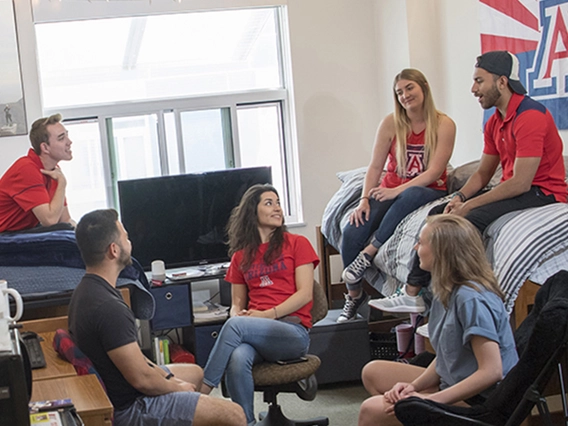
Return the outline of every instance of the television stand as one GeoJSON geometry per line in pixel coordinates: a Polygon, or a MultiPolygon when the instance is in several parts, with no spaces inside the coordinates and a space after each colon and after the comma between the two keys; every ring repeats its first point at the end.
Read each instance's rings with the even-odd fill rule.
{"type": "MultiPolygon", "coordinates": [[[[167,285],[201,281],[215,279],[220,279],[224,278],[230,262],[219,263],[166,269],[166,278],[163,285],[167,285]]],[[[152,282],[152,274],[150,270],[145,272],[147,278],[150,283],[152,282]]]]}
{"type": "MultiPolygon", "coordinates": [[[[196,356],[196,362],[203,367],[216,338],[226,318],[213,318],[209,321],[195,321],[193,311],[192,283],[210,280],[218,280],[221,303],[226,306],[230,306],[231,285],[224,280],[228,264],[224,263],[208,265],[166,269],[166,279],[161,286],[151,286],[150,291],[155,298],[156,308],[154,318],[149,322],[151,343],[154,337],[166,334],[175,329],[181,329],[182,345],[196,356]],[[174,280],[170,278],[179,273],[174,280]]],[[[145,273],[151,283],[151,271],[145,273]]]]}

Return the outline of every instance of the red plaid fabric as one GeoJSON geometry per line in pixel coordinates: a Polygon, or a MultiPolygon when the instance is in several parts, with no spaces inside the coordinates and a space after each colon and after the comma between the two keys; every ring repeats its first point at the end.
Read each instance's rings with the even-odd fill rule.
{"type": "Polygon", "coordinates": [[[72,339],[68,332],[62,329],[57,329],[53,341],[53,348],[61,357],[71,363],[74,367],[78,375],[95,374],[106,393],[106,388],[101,378],[90,360],[79,348],[72,339]]]}

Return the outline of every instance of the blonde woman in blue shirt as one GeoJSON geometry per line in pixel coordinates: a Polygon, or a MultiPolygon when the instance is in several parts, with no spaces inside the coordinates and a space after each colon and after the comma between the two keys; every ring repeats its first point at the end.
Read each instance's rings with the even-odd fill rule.
{"type": "Polygon", "coordinates": [[[364,386],[372,396],[363,402],[359,416],[359,426],[400,425],[394,414],[394,404],[399,400],[413,395],[446,404],[465,404],[485,395],[516,363],[518,358],[508,316],[502,300],[503,295],[487,260],[479,231],[466,219],[453,215],[429,216],[415,247],[420,260],[420,268],[431,272],[434,300],[430,313],[428,327],[430,339],[437,355],[428,368],[388,361],[372,361],[364,367],[362,374],[364,386]]]}

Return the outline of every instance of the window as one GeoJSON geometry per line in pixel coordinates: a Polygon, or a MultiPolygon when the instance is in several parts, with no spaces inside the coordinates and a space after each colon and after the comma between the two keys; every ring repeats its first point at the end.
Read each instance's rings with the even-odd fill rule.
{"type": "MultiPolygon", "coordinates": [[[[68,205],[73,207],[73,212],[87,212],[94,209],[105,208],[107,204],[107,195],[103,177],[104,173],[103,156],[101,151],[99,127],[95,120],[84,120],[65,124],[69,133],[73,135],[73,143],[72,148],[74,156],[73,160],[69,162],[61,162],[60,166],[64,174],[68,177],[66,192],[68,205]],[[74,149],[79,146],[79,153],[74,149]]],[[[76,214],[73,218],[79,218],[76,214]]]]}
{"type": "Polygon", "coordinates": [[[100,19],[83,21],[37,24],[36,29],[44,107],[49,109],[61,107],[184,97],[283,87],[279,49],[278,8],[259,8],[224,11],[184,13],[124,18],[100,19]]]}
{"type": "Polygon", "coordinates": [[[280,191],[288,222],[301,221],[298,203],[297,161],[295,154],[290,95],[289,60],[286,47],[285,6],[168,14],[58,22],[36,23],[39,72],[45,114],[62,112],[73,143],[74,160],[61,166],[69,181],[68,202],[72,216],[77,219],[90,210],[106,206],[117,207],[117,180],[264,165],[272,165],[273,183],[280,191]],[[87,190],[97,192],[97,197],[86,194],[87,190]]]}

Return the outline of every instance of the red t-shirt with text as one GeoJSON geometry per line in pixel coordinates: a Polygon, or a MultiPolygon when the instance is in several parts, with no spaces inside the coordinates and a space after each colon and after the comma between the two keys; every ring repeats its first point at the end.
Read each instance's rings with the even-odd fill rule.
{"type": "MultiPolygon", "coordinates": [[[[263,257],[268,247],[268,242],[261,245],[251,266],[247,271],[242,271],[240,267],[243,259],[243,249],[233,255],[225,280],[234,284],[246,284],[248,291],[248,309],[261,310],[261,311],[271,309],[283,302],[296,292],[295,269],[300,266],[311,263],[316,267],[319,263],[319,259],[309,241],[301,235],[286,233],[281,255],[270,266],[264,263],[263,257]]],[[[310,302],[290,315],[299,317],[304,327],[311,328],[311,314],[312,302],[310,302]]]]}

